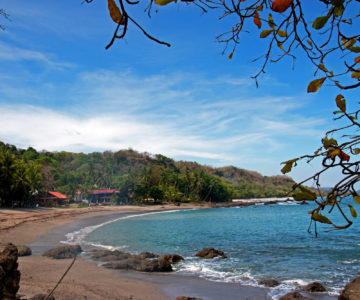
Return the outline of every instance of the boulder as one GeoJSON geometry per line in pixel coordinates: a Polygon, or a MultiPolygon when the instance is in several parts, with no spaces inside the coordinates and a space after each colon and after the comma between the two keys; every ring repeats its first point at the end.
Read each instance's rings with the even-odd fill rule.
{"type": "Polygon", "coordinates": [[[50,257],[56,259],[63,259],[72,258],[79,253],[83,252],[82,251],[81,247],[78,245],[65,245],[67,246],[62,246],[51,249],[45,252],[43,255],[44,256],[50,257]]]}
{"type": "Polygon", "coordinates": [[[159,255],[149,252],[143,252],[138,255],[137,256],[143,259],[154,258],[158,258],[159,256],[159,255]]]}
{"type": "Polygon", "coordinates": [[[205,259],[209,259],[214,258],[219,256],[224,259],[227,258],[227,257],[223,251],[212,248],[205,248],[203,249],[197,253],[195,255],[201,258],[205,259]]]}
{"type": "Polygon", "coordinates": [[[91,257],[92,259],[104,262],[116,261],[120,260],[127,259],[134,256],[128,253],[122,252],[118,250],[113,251],[107,250],[94,250],[91,257]]]}
{"type": "MultiPolygon", "coordinates": [[[[28,300],[42,300],[46,299],[47,295],[48,294],[37,294],[35,295],[28,300]]],[[[51,296],[47,299],[50,300],[55,300],[54,296],[51,296]]]]}
{"type": "Polygon", "coordinates": [[[0,299],[16,299],[16,294],[19,289],[20,275],[20,271],[18,271],[18,250],[16,246],[12,244],[8,244],[0,254],[0,299]]]}
{"type": "Polygon", "coordinates": [[[176,254],[166,254],[168,255],[164,255],[159,258],[159,259],[163,259],[167,260],[170,264],[175,264],[179,262],[184,260],[185,259],[181,256],[176,254]]]}
{"type": "Polygon", "coordinates": [[[279,285],[279,282],[277,280],[269,279],[268,280],[264,280],[260,281],[260,284],[265,286],[268,287],[275,287],[279,285]]]}
{"type": "Polygon", "coordinates": [[[360,276],[358,277],[348,284],[347,284],[341,294],[339,295],[338,300],[358,300],[360,297],[360,276]]]}
{"type": "Polygon", "coordinates": [[[19,257],[24,256],[29,256],[33,253],[32,252],[31,248],[25,245],[18,245],[16,246],[18,250],[18,255],[19,257]]]}
{"type": "Polygon", "coordinates": [[[180,296],[175,299],[176,300],[203,300],[202,298],[192,297],[184,296],[180,296]]]}
{"type": "Polygon", "coordinates": [[[300,300],[298,299],[303,300],[315,300],[312,298],[304,297],[303,295],[298,292],[293,292],[289,293],[281,297],[279,300],[300,300]]]}
{"type": "Polygon", "coordinates": [[[313,282],[311,283],[310,283],[303,289],[307,292],[313,293],[314,292],[323,292],[327,290],[325,288],[321,283],[317,282],[313,282]]]}
{"type": "Polygon", "coordinates": [[[134,270],[144,272],[171,272],[172,268],[170,262],[163,258],[153,259],[151,260],[143,259],[135,256],[130,258],[104,264],[103,266],[107,268],[113,269],[134,270]]]}

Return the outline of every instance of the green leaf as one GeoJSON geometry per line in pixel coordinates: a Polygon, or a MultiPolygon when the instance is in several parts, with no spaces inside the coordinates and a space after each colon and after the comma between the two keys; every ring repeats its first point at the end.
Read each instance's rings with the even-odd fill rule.
{"type": "Polygon", "coordinates": [[[233,52],[231,52],[228,57],[229,60],[231,60],[233,56],[233,52]]]}
{"type": "Polygon", "coordinates": [[[176,1],[174,0],[155,0],[155,2],[157,5],[161,5],[161,6],[169,4],[171,2],[176,1]]]}
{"type": "Polygon", "coordinates": [[[277,46],[284,51],[285,51],[283,47],[283,44],[281,42],[277,42],[277,46]]]}
{"type": "Polygon", "coordinates": [[[344,10],[345,9],[343,5],[339,5],[341,6],[336,6],[334,10],[334,12],[335,16],[339,17],[340,16],[343,14],[344,10]]]}
{"type": "Polygon", "coordinates": [[[354,148],[353,151],[355,155],[359,154],[360,152],[360,148],[354,148]]]}
{"type": "Polygon", "coordinates": [[[309,200],[314,200],[312,196],[313,195],[311,195],[307,193],[301,192],[297,192],[299,193],[293,194],[293,196],[294,200],[298,201],[309,200]]]}
{"type": "Polygon", "coordinates": [[[316,79],[310,82],[307,88],[307,92],[310,93],[312,93],[318,91],[321,87],[326,79],[326,77],[322,77],[324,78],[316,79]]]}
{"type": "Polygon", "coordinates": [[[345,48],[349,48],[355,45],[356,41],[355,39],[351,39],[347,41],[344,45],[345,48]]]}
{"type": "Polygon", "coordinates": [[[339,109],[343,112],[345,113],[346,111],[346,101],[343,95],[340,94],[336,96],[336,104],[339,109]]]}
{"type": "Polygon", "coordinates": [[[343,114],[345,112],[341,111],[334,111],[333,114],[343,114]]]}
{"type": "Polygon", "coordinates": [[[355,53],[360,53],[360,47],[358,46],[354,47],[352,47],[346,48],[355,53]]]}
{"type": "Polygon", "coordinates": [[[311,219],[318,222],[326,224],[332,224],[332,222],[325,216],[317,213],[313,213],[311,219]]]}
{"type": "Polygon", "coordinates": [[[314,153],[314,155],[318,155],[319,153],[322,149],[322,147],[318,148],[314,153]]]}
{"type": "Polygon", "coordinates": [[[356,79],[360,78],[360,68],[358,69],[352,73],[351,77],[354,78],[358,78],[356,79]]]}
{"type": "Polygon", "coordinates": [[[275,29],[275,25],[271,12],[268,17],[268,23],[269,27],[270,27],[274,30],[275,29]]]}
{"type": "Polygon", "coordinates": [[[353,200],[355,203],[360,205],[360,197],[356,195],[357,196],[353,196],[353,200]]]}
{"type": "Polygon", "coordinates": [[[352,207],[349,203],[348,206],[350,210],[350,212],[353,218],[357,218],[357,213],[353,206],[352,207]]]}
{"type": "Polygon", "coordinates": [[[298,159],[297,157],[296,159],[288,160],[290,161],[283,162],[280,164],[285,164],[285,165],[281,170],[282,173],[285,174],[291,172],[293,165],[298,159]]]}
{"type": "Polygon", "coordinates": [[[312,48],[313,46],[313,45],[311,41],[309,40],[307,40],[307,42],[312,48]]]}
{"type": "Polygon", "coordinates": [[[267,29],[269,30],[265,30],[260,33],[260,38],[265,38],[270,35],[271,32],[272,34],[273,30],[271,29],[267,29]]]}
{"type": "Polygon", "coordinates": [[[287,37],[287,32],[282,30],[280,30],[276,33],[281,37],[287,37]]]}
{"type": "Polygon", "coordinates": [[[338,144],[338,142],[333,138],[329,139],[326,137],[322,139],[322,142],[325,149],[327,149],[332,146],[337,146],[338,144]]]}
{"type": "Polygon", "coordinates": [[[299,187],[302,192],[308,194],[311,198],[307,200],[316,200],[317,196],[316,197],[316,193],[305,187],[300,185],[299,187]]]}
{"type": "Polygon", "coordinates": [[[329,18],[329,16],[320,16],[322,17],[317,17],[313,23],[312,26],[314,29],[318,30],[324,27],[327,22],[329,18]]]}
{"type": "Polygon", "coordinates": [[[323,65],[325,64],[320,64],[319,63],[318,68],[325,72],[328,72],[327,68],[323,65]]]}

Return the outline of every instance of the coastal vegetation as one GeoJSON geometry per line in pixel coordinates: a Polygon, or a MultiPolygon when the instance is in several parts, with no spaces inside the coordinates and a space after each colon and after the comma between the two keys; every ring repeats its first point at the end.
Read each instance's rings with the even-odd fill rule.
{"type": "Polygon", "coordinates": [[[187,202],[224,202],[234,198],[271,197],[284,196],[291,188],[295,181],[284,175],[266,177],[256,172],[237,168],[232,166],[219,168],[201,165],[195,162],[177,161],[159,154],[140,153],[131,149],[114,152],[109,151],[85,154],[83,153],[38,151],[31,147],[25,150],[0,142],[0,200],[1,206],[29,206],[34,205],[36,197],[49,190],[61,192],[67,195],[72,200],[79,191],[85,199],[92,190],[101,189],[118,189],[119,193],[112,200],[113,204],[129,203],[133,204],[165,201],[174,203],[187,202]]]}

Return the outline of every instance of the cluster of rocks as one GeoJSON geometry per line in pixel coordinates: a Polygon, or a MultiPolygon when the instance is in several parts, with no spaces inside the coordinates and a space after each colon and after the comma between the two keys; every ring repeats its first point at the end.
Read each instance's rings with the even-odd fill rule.
{"type": "Polygon", "coordinates": [[[50,258],[59,259],[65,259],[72,258],[76,255],[82,252],[82,250],[80,246],[78,245],[64,245],[66,246],[62,246],[51,249],[42,254],[44,255],[42,256],[52,257],[50,258]]]}
{"type": "Polygon", "coordinates": [[[113,251],[107,250],[96,250],[92,252],[91,258],[98,261],[104,262],[103,266],[107,268],[116,269],[130,270],[134,270],[144,272],[169,272],[173,271],[172,265],[181,261],[185,259],[179,255],[175,254],[171,254],[165,255],[160,256],[149,252],[145,252],[135,255],[117,250],[113,251]]]}

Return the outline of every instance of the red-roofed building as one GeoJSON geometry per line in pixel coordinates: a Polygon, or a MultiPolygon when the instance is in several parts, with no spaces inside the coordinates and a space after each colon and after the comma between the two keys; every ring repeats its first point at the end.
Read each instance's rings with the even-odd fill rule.
{"type": "Polygon", "coordinates": [[[117,189],[102,189],[100,190],[94,190],[94,191],[90,193],[88,198],[89,202],[96,203],[108,204],[111,202],[112,196],[113,198],[115,194],[119,193],[119,190],[117,189]]]}
{"type": "Polygon", "coordinates": [[[51,206],[64,204],[68,202],[68,200],[67,196],[59,192],[49,191],[43,196],[38,198],[37,200],[39,203],[40,204],[46,206],[51,206]]]}

